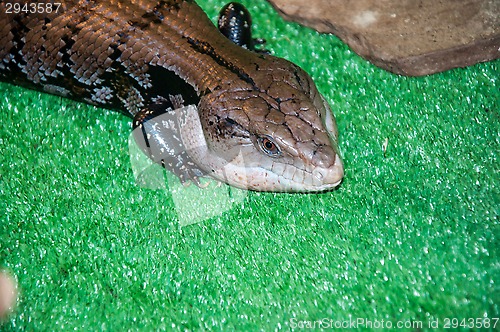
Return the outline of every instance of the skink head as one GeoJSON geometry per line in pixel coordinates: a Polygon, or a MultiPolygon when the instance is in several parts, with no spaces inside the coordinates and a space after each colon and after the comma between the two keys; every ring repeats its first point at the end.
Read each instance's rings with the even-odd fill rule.
{"type": "Polygon", "coordinates": [[[285,60],[267,56],[265,65],[259,64],[257,71],[251,74],[254,86],[246,88],[234,88],[221,89],[225,92],[208,95],[201,100],[200,109],[209,115],[201,118],[209,153],[204,162],[210,165],[208,173],[222,181],[238,187],[261,191],[296,192],[312,192],[330,190],[338,186],[343,178],[343,165],[338,152],[337,141],[338,132],[334,117],[327,103],[320,94],[309,76],[300,68],[285,60]]]}

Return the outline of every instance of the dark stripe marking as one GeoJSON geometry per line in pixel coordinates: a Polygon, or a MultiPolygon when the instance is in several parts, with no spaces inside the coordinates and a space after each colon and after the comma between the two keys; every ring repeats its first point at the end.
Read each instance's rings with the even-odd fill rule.
{"type": "Polygon", "coordinates": [[[235,74],[242,80],[252,85],[254,90],[259,90],[254,81],[243,69],[238,67],[234,64],[230,62],[225,59],[219,54],[216,51],[208,42],[201,41],[187,36],[187,40],[191,47],[199,53],[207,55],[211,57],[216,63],[225,68],[226,68],[235,74]]]}

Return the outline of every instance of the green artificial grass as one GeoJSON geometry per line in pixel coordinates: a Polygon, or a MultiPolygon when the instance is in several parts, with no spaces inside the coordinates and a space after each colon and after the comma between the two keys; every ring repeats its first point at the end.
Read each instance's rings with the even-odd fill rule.
{"type": "MultiPolygon", "coordinates": [[[[338,122],[341,150],[346,169],[344,182],[338,190],[321,194],[246,193],[237,198],[231,208],[203,221],[181,227],[172,192],[136,186],[128,153],[129,119],[120,114],[6,84],[0,84],[1,125],[0,130],[0,267],[9,270],[18,281],[20,293],[17,310],[0,325],[1,331],[194,330],[287,330],[306,326],[308,321],[317,328],[359,320],[369,324],[406,323],[404,330],[428,330],[429,322],[438,322],[441,330],[447,318],[498,318],[500,293],[499,226],[500,203],[499,182],[500,101],[499,60],[421,78],[402,77],[384,71],[363,60],[338,39],[282,20],[266,1],[242,1],[252,11],[256,36],[265,37],[274,54],[288,58],[308,71],[332,107],[338,122]]],[[[198,1],[214,20],[224,1],[198,1]]],[[[194,201],[200,209],[213,210],[209,200],[194,201]]]]}

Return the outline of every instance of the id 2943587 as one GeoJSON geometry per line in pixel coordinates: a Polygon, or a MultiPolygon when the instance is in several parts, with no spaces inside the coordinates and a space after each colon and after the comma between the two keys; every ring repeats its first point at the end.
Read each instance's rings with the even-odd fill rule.
{"type": "Polygon", "coordinates": [[[429,327],[433,328],[454,329],[484,329],[495,329],[500,326],[499,322],[500,318],[496,317],[493,318],[483,317],[481,318],[443,318],[441,321],[437,320],[429,322],[429,327]]]}
{"type": "Polygon", "coordinates": [[[61,3],[41,2],[20,3],[16,2],[6,2],[4,5],[4,9],[6,14],[32,13],[32,14],[37,13],[47,13],[58,12],[61,6],[61,3]]]}

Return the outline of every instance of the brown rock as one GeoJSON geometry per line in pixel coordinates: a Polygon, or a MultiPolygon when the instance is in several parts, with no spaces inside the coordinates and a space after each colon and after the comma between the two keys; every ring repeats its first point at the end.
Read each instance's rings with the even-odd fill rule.
{"type": "Polygon", "coordinates": [[[380,67],[398,74],[417,76],[430,74],[454,68],[467,66],[480,62],[496,59],[500,57],[500,0],[357,0],[353,1],[331,0],[268,0],[285,18],[307,25],[321,32],[333,33],[349,45],[355,52],[380,67]]]}

